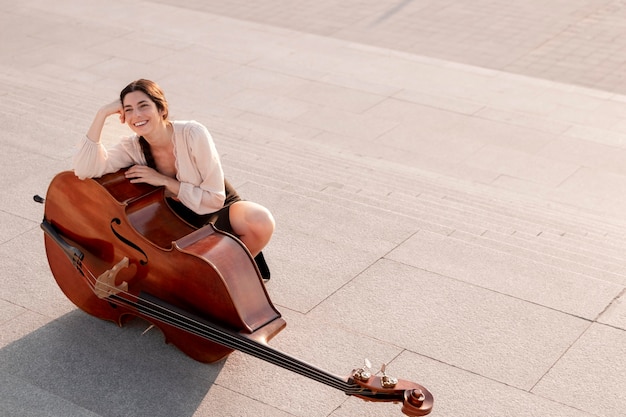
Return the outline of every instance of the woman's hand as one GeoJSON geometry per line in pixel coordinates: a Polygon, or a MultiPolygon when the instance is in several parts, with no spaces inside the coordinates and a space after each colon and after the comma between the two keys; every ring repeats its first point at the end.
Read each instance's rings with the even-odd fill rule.
{"type": "Polygon", "coordinates": [[[125,177],[130,180],[131,183],[146,183],[155,186],[162,186],[166,185],[166,181],[169,177],[166,176],[147,166],[141,165],[134,165],[128,169],[125,173],[125,177]]]}
{"type": "Polygon", "coordinates": [[[117,100],[113,102],[100,108],[96,114],[92,123],[87,133],[87,138],[95,143],[100,143],[100,138],[103,127],[107,118],[112,115],[119,114],[120,121],[122,124],[125,123],[125,118],[124,113],[123,106],[120,100],[117,100]]]}
{"type": "Polygon", "coordinates": [[[141,165],[134,165],[125,172],[125,177],[130,180],[131,183],[146,183],[155,186],[164,186],[168,192],[175,196],[178,195],[179,191],[180,183],[175,179],[162,174],[155,170],[147,166],[141,165]]]}
{"type": "Polygon", "coordinates": [[[112,115],[118,114],[121,123],[124,124],[125,120],[124,110],[122,104],[120,100],[116,100],[104,106],[100,109],[100,113],[106,118],[112,115]]]}

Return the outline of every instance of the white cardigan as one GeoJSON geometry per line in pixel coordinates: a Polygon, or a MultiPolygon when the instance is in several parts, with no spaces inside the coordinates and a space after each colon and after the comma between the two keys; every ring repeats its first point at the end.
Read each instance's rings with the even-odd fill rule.
{"type": "MultiPolygon", "coordinates": [[[[173,121],[174,134],[172,139],[174,143],[175,164],[177,172],[176,178],[180,183],[180,189],[177,198],[186,206],[198,214],[207,214],[222,209],[225,199],[224,175],[216,148],[212,138],[206,127],[195,121],[173,121]]],[[[79,142],[78,147],[73,159],[73,166],[75,174],[81,179],[98,177],[132,165],[147,165],[137,134],[127,137],[123,137],[119,143],[107,150],[102,143],[96,143],[85,137],[79,142]]]]}

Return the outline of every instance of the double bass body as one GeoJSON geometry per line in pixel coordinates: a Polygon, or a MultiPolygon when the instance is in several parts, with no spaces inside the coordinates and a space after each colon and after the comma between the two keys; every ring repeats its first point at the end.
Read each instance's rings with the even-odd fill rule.
{"type": "Polygon", "coordinates": [[[50,268],[59,286],[68,298],[81,309],[97,317],[122,324],[129,317],[138,316],[150,321],[162,330],[166,339],[192,358],[202,362],[214,362],[228,355],[232,350],[164,321],[144,316],[136,301],[149,298],[160,300],[186,313],[218,324],[258,342],[266,342],[284,328],[285,323],[271,302],[250,254],[239,240],[208,225],[197,229],[183,221],[168,207],[163,189],[143,184],[132,184],[125,178],[122,170],[98,179],[79,180],[71,171],[61,172],[51,182],[45,201],[44,223],[68,244],[78,249],[83,256],[78,266],[71,261],[57,239],[46,233],[45,246],[50,268]],[[113,303],[110,299],[96,295],[94,279],[115,269],[113,291],[119,300],[131,300],[130,303],[113,303]],[[125,257],[129,260],[120,267],[125,257]]]}

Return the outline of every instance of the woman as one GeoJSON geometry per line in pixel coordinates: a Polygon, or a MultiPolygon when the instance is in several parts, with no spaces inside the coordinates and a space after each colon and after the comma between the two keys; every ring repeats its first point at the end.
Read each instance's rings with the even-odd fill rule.
{"type": "Polygon", "coordinates": [[[160,87],[152,81],[141,79],[131,83],[122,90],[119,99],[101,108],[97,113],[86,135],[80,142],[74,158],[74,172],[80,179],[98,177],[130,166],[125,175],[133,183],[144,183],[165,188],[170,206],[183,218],[198,227],[211,222],[219,229],[236,235],[245,245],[255,259],[264,279],[268,281],[270,274],[261,251],[269,241],[274,231],[275,223],[269,210],[258,204],[242,200],[225,179],[218,154],[211,136],[204,126],[194,121],[169,121],[168,116],[168,104],[160,87]],[[107,150],[100,141],[102,130],[106,119],[113,115],[119,115],[121,123],[126,123],[135,134],[121,139],[119,143],[107,150]]]}

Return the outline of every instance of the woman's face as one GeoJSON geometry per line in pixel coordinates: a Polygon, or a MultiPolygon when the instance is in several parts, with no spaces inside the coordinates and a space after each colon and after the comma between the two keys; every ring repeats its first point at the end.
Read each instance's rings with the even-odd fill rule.
{"type": "Polygon", "coordinates": [[[163,112],[159,110],[154,102],[143,91],[136,91],[128,93],[124,98],[123,102],[124,118],[129,127],[137,134],[144,137],[154,131],[154,130],[163,126],[163,112]]]}

